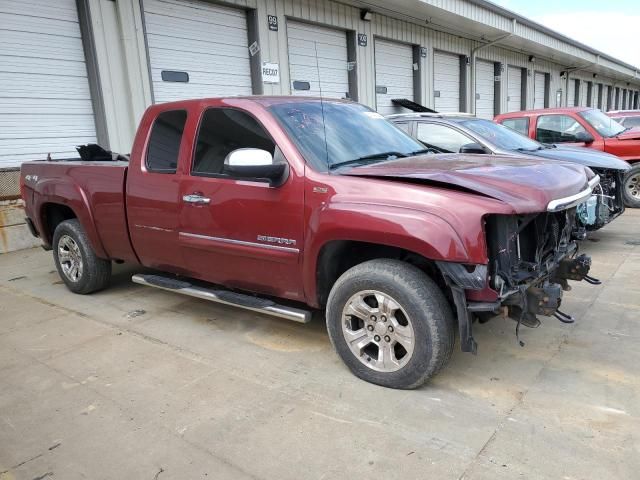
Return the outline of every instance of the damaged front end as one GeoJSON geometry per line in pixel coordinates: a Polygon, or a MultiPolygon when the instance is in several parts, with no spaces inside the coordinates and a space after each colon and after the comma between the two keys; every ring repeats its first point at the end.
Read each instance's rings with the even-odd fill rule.
{"type": "MultiPolygon", "coordinates": [[[[623,183],[624,171],[611,169],[597,169],[593,168],[594,172],[598,174],[600,180],[598,185],[594,189],[592,194],[587,201],[577,206],[578,224],[578,230],[583,232],[597,230],[605,226],[624,212],[623,183]]],[[[579,234],[575,236],[580,239],[585,236],[579,234]]]]}
{"type": "Polygon", "coordinates": [[[513,215],[490,215],[485,218],[485,227],[489,264],[472,266],[442,262],[438,265],[451,291],[457,312],[462,350],[475,353],[478,347],[472,335],[472,321],[474,316],[482,319],[502,314],[517,321],[516,335],[521,324],[536,328],[540,323],[537,315],[552,316],[565,323],[573,323],[573,318],[560,310],[563,291],[570,290],[569,280],[600,283],[589,275],[591,258],[583,254],[578,255],[578,247],[572,237],[576,224],[576,209],[575,204],[563,209],[551,208],[544,213],[513,215]]]}

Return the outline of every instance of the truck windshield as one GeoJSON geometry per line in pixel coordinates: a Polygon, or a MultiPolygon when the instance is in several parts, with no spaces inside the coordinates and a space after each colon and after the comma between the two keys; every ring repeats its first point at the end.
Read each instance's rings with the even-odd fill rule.
{"type": "Polygon", "coordinates": [[[410,136],[385,119],[379,114],[360,104],[329,101],[320,102],[316,101],[283,103],[274,105],[269,108],[289,135],[307,161],[317,170],[324,171],[336,168],[342,165],[357,166],[424,152],[424,147],[410,136]]]}
{"type": "Polygon", "coordinates": [[[487,141],[502,149],[511,151],[515,150],[520,151],[535,151],[543,148],[541,144],[509,128],[491,121],[482,119],[470,119],[459,122],[460,124],[472,131],[487,141]]]}
{"type": "Polygon", "coordinates": [[[593,127],[598,133],[604,137],[613,137],[621,133],[627,129],[613,119],[609,117],[599,110],[594,109],[581,112],[578,114],[593,127]]]}

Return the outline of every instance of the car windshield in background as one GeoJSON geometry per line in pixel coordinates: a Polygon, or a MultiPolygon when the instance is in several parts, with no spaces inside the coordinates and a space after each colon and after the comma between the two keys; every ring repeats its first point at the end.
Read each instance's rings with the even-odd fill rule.
{"type": "Polygon", "coordinates": [[[507,127],[488,120],[478,119],[472,119],[468,120],[460,121],[460,124],[477,134],[485,140],[504,150],[533,151],[539,150],[543,147],[538,142],[534,141],[507,127]]]}
{"type": "Polygon", "coordinates": [[[359,164],[368,164],[394,157],[408,156],[423,150],[423,146],[404,132],[386,120],[379,114],[360,104],[328,101],[311,101],[276,104],[269,108],[290,135],[292,139],[307,161],[318,170],[323,171],[347,164],[355,166],[359,164]]]}
{"type": "Polygon", "coordinates": [[[613,137],[621,133],[627,129],[613,119],[609,117],[599,110],[586,110],[588,111],[579,112],[579,115],[587,121],[598,133],[604,137],[613,137]]]}

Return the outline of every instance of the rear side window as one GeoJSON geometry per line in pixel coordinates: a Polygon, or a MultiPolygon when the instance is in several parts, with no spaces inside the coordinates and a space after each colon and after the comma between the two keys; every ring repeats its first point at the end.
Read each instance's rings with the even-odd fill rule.
{"type": "Polygon", "coordinates": [[[510,118],[508,119],[504,119],[502,122],[503,125],[516,131],[528,137],[529,131],[529,118],[510,118]]]}
{"type": "Polygon", "coordinates": [[[430,123],[418,123],[418,130],[417,132],[418,140],[426,146],[437,149],[444,153],[458,153],[463,146],[474,142],[474,140],[458,131],[446,125],[430,123]]]}
{"type": "Polygon", "coordinates": [[[255,148],[265,150],[274,155],[275,145],[262,126],[251,115],[239,110],[224,108],[212,108],[205,111],[200,124],[192,170],[193,175],[225,175],[224,166],[227,155],[234,150],[242,148],[255,148]]]}
{"type": "Polygon", "coordinates": [[[544,143],[574,143],[579,141],[574,137],[578,132],[586,132],[583,126],[573,118],[567,115],[546,115],[538,117],[537,128],[537,141],[544,143]]]}
{"type": "Polygon", "coordinates": [[[410,132],[410,124],[406,122],[401,122],[403,123],[394,123],[398,128],[402,130],[406,133],[409,134],[410,132]]]}
{"type": "Polygon", "coordinates": [[[166,173],[170,174],[176,172],[180,145],[187,116],[187,112],[183,110],[176,110],[174,111],[166,111],[159,114],[153,125],[147,150],[146,165],[148,171],[159,173],[166,173]]]}
{"type": "Polygon", "coordinates": [[[623,119],[615,119],[620,123],[625,127],[629,128],[633,128],[640,127],[640,116],[638,117],[622,117],[624,118],[624,122],[620,121],[623,119]]]}

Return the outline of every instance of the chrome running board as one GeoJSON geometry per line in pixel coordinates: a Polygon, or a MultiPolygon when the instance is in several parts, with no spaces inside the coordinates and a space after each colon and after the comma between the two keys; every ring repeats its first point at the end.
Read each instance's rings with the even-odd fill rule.
{"type": "Polygon", "coordinates": [[[132,277],[132,282],[173,292],[222,304],[229,305],[301,323],[309,323],[312,315],[310,311],[282,305],[276,303],[271,300],[225,290],[204,288],[175,278],[156,275],[137,274],[132,277]]]}

